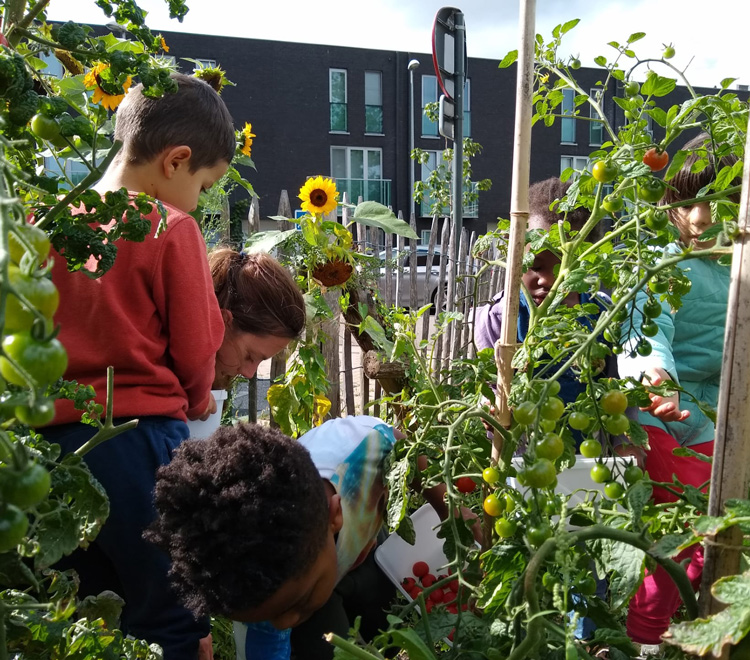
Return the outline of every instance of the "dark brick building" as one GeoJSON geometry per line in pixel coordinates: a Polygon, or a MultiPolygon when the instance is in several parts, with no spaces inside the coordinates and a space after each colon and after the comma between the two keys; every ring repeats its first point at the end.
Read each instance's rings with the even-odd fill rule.
{"type": "MultiPolygon", "coordinates": [[[[287,189],[294,209],[298,189],[309,175],[335,176],[340,190],[348,190],[355,203],[358,195],[388,204],[408,218],[410,206],[410,166],[417,181],[427,174],[410,160],[409,96],[413,90],[415,146],[438,154],[447,144],[437,133],[437,125],[423,117],[424,103],[437,100],[438,90],[431,55],[426,54],[165,32],[164,37],[181,71],[190,72],[194,65],[182,58],[200,59],[221,65],[237,87],[226,87],[223,96],[239,129],[249,120],[256,135],[251,154],[258,170],[245,172],[259,197],[262,218],[275,214],[281,190],[287,189]],[[419,61],[410,85],[409,61],[419,61]]],[[[516,68],[499,69],[497,60],[469,58],[465,106],[467,135],[482,145],[484,151],[473,160],[474,179],[492,179],[492,189],[479,194],[479,204],[465,214],[465,227],[482,232],[495,225],[498,217],[509,217],[516,68]]],[[[532,135],[531,182],[560,174],[567,166],[584,167],[589,154],[606,139],[600,123],[586,121],[588,104],[580,105],[581,118],[558,118],[551,128],[537,122],[532,135]]],[[[622,113],[611,97],[619,91],[612,84],[604,99],[604,109],[613,128],[623,123],[622,113]]],[[[598,87],[604,71],[584,68],[578,71],[577,80],[586,91],[598,87]]],[[[679,87],[660,104],[666,108],[688,98],[687,90],[679,87]]],[[[430,224],[421,207],[415,205],[420,230],[425,231],[430,224]]],[[[566,90],[562,111],[573,112],[573,90],[566,90]]],[[[663,138],[663,130],[654,125],[655,140],[663,138]]]]}

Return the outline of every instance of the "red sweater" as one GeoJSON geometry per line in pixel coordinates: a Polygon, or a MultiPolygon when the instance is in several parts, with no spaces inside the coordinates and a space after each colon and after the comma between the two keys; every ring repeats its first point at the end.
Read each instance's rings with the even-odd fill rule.
{"type": "MultiPolygon", "coordinates": [[[[155,209],[148,217],[152,222],[152,234],[142,243],[118,240],[114,266],[99,279],[92,280],[83,273],[68,273],[63,258],[56,254],[52,277],[60,293],[60,307],[54,319],[61,327],[59,338],[67,349],[69,362],[65,377],[95,387],[97,401],[106,404],[106,368],[114,366],[114,416],[118,417],[159,415],[183,420],[200,416],[207,408],[215,366],[215,355],[223,340],[224,326],[214,291],[206,255],[206,246],[196,221],[185,213],[165,204],[168,213],[166,230],[154,237],[161,216],[155,209]]],[[[79,421],[81,416],[70,401],[58,400],[54,425],[79,421]]]]}

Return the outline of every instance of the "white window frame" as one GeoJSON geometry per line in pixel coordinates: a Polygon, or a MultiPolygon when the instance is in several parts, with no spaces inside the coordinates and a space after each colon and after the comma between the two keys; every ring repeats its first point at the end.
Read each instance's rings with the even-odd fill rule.
{"type": "Polygon", "coordinates": [[[334,103],[339,104],[343,104],[346,108],[346,129],[344,130],[332,129],[330,125],[330,115],[329,118],[329,133],[338,134],[349,134],[348,130],[349,126],[348,121],[348,69],[331,67],[329,70],[329,106],[334,103]],[[339,100],[334,100],[332,92],[333,90],[332,78],[334,73],[343,74],[344,82],[344,98],[343,102],[339,100]]]}
{"type": "Polygon", "coordinates": [[[576,132],[577,128],[576,124],[576,120],[574,116],[575,108],[575,90],[568,88],[562,89],[563,97],[563,101],[560,106],[561,114],[566,116],[561,117],[561,136],[560,140],[561,144],[572,145],[577,144],[576,139],[577,135],[576,132]],[[563,135],[566,126],[571,125],[573,126],[573,141],[564,140],[563,135]],[[570,108],[566,110],[566,106],[568,99],[571,106],[570,108]]]}
{"type": "MultiPolygon", "coordinates": [[[[365,86],[365,112],[367,112],[367,106],[380,107],[381,111],[381,132],[374,132],[365,130],[366,135],[384,135],[383,119],[384,121],[383,112],[383,94],[382,71],[372,70],[367,70],[364,72],[365,86]],[[368,103],[367,92],[367,79],[368,75],[375,75],[378,79],[378,85],[379,103],[368,103]]],[[[365,119],[365,125],[367,120],[365,119]]]]}
{"type": "MultiPolygon", "coordinates": [[[[599,115],[591,104],[589,104],[589,116],[591,120],[589,128],[589,146],[601,146],[604,140],[604,125],[599,115]],[[600,135],[599,141],[593,140],[593,132],[598,128],[600,135]]],[[[590,88],[590,96],[594,98],[600,98],[600,107],[603,113],[605,111],[605,95],[600,92],[602,92],[601,88],[590,88]]]]}
{"type": "MultiPolygon", "coordinates": [[[[569,167],[572,167],[576,171],[588,169],[589,165],[589,160],[587,156],[561,154],[560,159],[560,174],[569,167]],[[567,165],[563,165],[563,159],[571,159],[571,164],[567,165]]],[[[574,180],[579,175],[575,174],[570,180],[574,180]]]]}

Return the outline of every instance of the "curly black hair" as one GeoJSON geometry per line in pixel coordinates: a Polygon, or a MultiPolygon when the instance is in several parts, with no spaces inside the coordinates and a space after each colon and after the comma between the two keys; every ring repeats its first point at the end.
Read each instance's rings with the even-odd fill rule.
{"type": "Polygon", "coordinates": [[[177,451],[171,463],[158,469],[155,493],[157,518],[144,534],[145,538],[163,548],[171,558],[170,576],[183,604],[197,615],[217,614],[224,615],[261,605],[288,580],[299,576],[314,563],[324,545],[328,528],[329,506],[323,482],[307,450],[300,444],[275,430],[252,424],[240,424],[233,427],[221,427],[209,439],[185,441],[177,451]]]}

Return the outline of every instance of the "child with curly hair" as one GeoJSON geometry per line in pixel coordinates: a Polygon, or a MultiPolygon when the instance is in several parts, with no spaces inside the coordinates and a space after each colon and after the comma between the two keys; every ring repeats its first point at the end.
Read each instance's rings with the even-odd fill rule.
{"type": "MultiPolygon", "coordinates": [[[[185,442],[169,465],[159,470],[155,495],[158,517],[146,535],[171,555],[173,585],[187,607],[199,615],[218,614],[234,619],[238,658],[272,660],[300,657],[309,660],[333,657],[333,648],[321,638],[325,632],[346,635],[354,617],[361,614],[365,638],[386,624],[382,609],[394,598],[395,588],[375,565],[372,553],[383,525],[387,496],[383,466],[396,441],[394,429],[379,419],[367,415],[330,420],[295,441],[272,429],[248,424],[220,428],[210,439],[185,442]]],[[[424,495],[443,516],[442,489],[427,490],[424,495]]]]}

